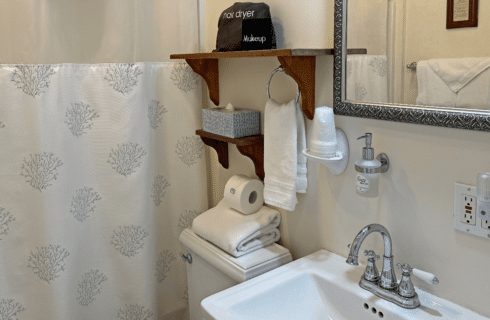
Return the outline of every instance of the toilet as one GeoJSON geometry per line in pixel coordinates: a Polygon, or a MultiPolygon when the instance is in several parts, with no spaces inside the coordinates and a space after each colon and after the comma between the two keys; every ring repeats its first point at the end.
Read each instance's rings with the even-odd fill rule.
{"type": "Polygon", "coordinates": [[[292,257],[289,250],[275,243],[266,247],[236,258],[195,234],[190,227],[183,231],[179,238],[180,242],[187,248],[187,276],[190,316],[190,320],[198,320],[203,319],[201,312],[201,301],[209,296],[255,277],[292,261],[292,257]]]}

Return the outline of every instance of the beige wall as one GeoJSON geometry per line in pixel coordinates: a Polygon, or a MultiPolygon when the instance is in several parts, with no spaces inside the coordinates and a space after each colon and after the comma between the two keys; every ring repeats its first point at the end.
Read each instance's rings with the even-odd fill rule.
{"type": "MultiPolygon", "coordinates": [[[[487,300],[490,295],[489,281],[485,278],[490,260],[490,240],[476,237],[455,231],[453,225],[454,182],[458,182],[475,185],[476,174],[481,171],[490,171],[490,133],[397,123],[340,116],[336,116],[336,123],[346,134],[350,144],[350,157],[347,171],[338,176],[332,175],[324,166],[308,161],[308,193],[298,196],[299,202],[294,212],[282,212],[282,243],[292,251],[296,259],[323,248],[344,256],[348,254],[347,246],[361,228],[370,223],[380,223],[387,227],[393,238],[395,260],[436,274],[441,282],[438,286],[429,286],[414,279],[415,285],[444,298],[475,310],[483,315],[490,316],[490,305],[487,300]],[[373,132],[375,152],[387,152],[391,161],[391,169],[380,178],[380,196],[374,200],[356,196],[354,161],[361,156],[362,143],[355,139],[366,132],[373,132]]],[[[297,30],[286,35],[288,47],[322,47],[332,42],[334,21],[333,0],[301,1],[291,0],[269,0],[272,15],[285,23],[285,30],[297,30]],[[311,40],[306,41],[301,35],[303,30],[307,30],[311,40]]],[[[220,92],[221,106],[230,102],[237,106],[263,111],[266,100],[265,86],[270,72],[280,64],[274,58],[220,59],[220,92]]],[[[215,150],[209,152],[212,183],[211,193],[215,204],[222,196],[224,185],[229,177],[238,173],[255,175],[251,160],[240,155],[234,146],[230,146],[230,168],[226,171],[217,163],[215,150]]],[[[332,105],[333,57],[322,57],[317,60],[317,106],[332,105]]],[[[228,0],[206,0],[206,47],[209,51],[214,45],[219,14],[235,1],[228,0]]],[[[279,74],[273,81],[272,96],[277,100],[285,102],[295,97],[295,86],[293,81],[279,74]]],[[[381,236],[370,236],[361,249],[373,249],[379,253],[383,250],[381,236]]]]}
{"type": "Polygon", "coordinates": [[[347,48],[365,48],[370,55],[387,55],[387,34],[388,0],[348,0],[347,11],[349,12],[347,24],[347,48]]]}

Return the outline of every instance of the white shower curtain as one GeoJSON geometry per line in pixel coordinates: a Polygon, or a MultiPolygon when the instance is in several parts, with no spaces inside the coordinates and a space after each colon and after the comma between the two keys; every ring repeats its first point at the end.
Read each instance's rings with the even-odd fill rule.
{"type": "Polygon", "coordinates": [[[198,1],[120,0],[76,1],[18,0],[0,2],[0,165],[0,320],[129,319],[185,319],[187,306],[186,266],[178,254],[184,250],[178,240],[179,233],[200,213],[208,207],[203,146],[194,131],[200,127],[201,81],[185,63],[170,61],[169,54],[199,51],[198,1]]]}
{"type": "Polygon", "coordinates": [[[201,87],[199,78],[186,64],[178,63],[11,65],[0,65],[0,319],[12,320],[23,319],[49,320],[80,319],[183,319],[187,305],[185,264],[179,256],[182,248],[178,241],[179,233],[188,226],[194,217],[207,208],[204,151],[202,141],[194,133],[200,124],[201,87]]]}

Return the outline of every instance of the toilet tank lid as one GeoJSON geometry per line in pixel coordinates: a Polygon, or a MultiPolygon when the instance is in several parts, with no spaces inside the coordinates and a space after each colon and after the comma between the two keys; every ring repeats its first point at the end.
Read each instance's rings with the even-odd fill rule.
{"type": "Polygon", "coordinates": [[[278,267],[292,261],[292,257],[288,249],[281,246],[275,243],[266,247],[236,258],[202,238],[193,232],[191,228],[183,230],[179,238],[180,242],[190,250],[222,272],[226,274],[231,278],[238,282],[242,282],[278,267]]]}

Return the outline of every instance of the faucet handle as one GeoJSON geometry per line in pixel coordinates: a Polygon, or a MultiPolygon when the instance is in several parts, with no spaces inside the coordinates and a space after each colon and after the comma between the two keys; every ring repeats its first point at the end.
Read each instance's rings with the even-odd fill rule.
{"type": "Polygon", "coordinates": [[[439,280],[438,279],[434,274],[417,269],[414,268],[413,271],[413,275],[427,283],[432,284],[439,284],[439,280]]]}
{"type": "Polygon", "coordinates": [[[376,254],[373,250],[365,250],[364,253],[364,255],[368,257],[368,259],[380,260],[380,256],[376,254]]]}
{"type": "Polygon", "coordinates": [[[403,264],[397,263],[397,268],[402,270],[402,277],[398,286],[398,294],[403,297],[407,298],[411,298],[415,296],[416,294],[415,289],[411,281],[411,276],[413,268],[412,269],[408,263],[403,264]]]}
{"type": "Polygon", "coordinates": [[[366,268],[363,275],[364,279],[369,281],[374,282],[378,281],[380,277],[375,262],[375,260],[379,260],[381,258],[372,250],[364,250],[364,255],[368,257],[368,260],[366,268]]]}
{"type": "Polygon", "coordinates": [[[434,274],[420,270],[415,268],[411,268],[409,264],[405,264],[401,265],[402,264],[398,263],[397,268],[402,270],[403,274],[408,276],[408,275],[412,274],[416,277],[425,282],[429,284],[439,284],[439,280],[438,279],[434,274]]]}
{"type": "Polygon", "coordinates": [[[413,272],[412,273],[413,268],[411,268],[409,264],[406,263],[402,265],[402,264],[399,263],[396,265],[398,269],[401,269],[403,273],[405,273],[412,274],[413,272]]]}

